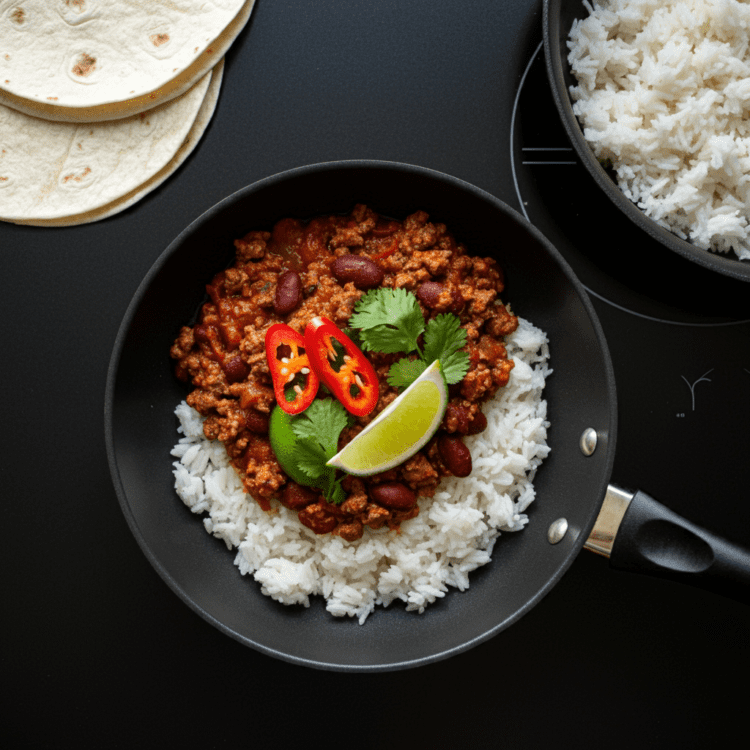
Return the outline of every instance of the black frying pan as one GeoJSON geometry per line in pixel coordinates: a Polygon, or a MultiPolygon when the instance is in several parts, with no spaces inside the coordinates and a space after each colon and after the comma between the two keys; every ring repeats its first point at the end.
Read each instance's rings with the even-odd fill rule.
{"type": "Polygon", "coordinates": [[[584,18],[590,14],[581,0],[544,0],[543,13],[543,30],[546,66],[554,100],[567,134],[581,161],[598,185],[608,197],[625,215],[645,232],[671,250],[700,265],[727,276],[750,282],[750,261],[740,261],[735,254],[727,255],[719,254],[701,249],[665,229],[648,217],[619,190],[613,171],[605,169],[597,159],[584,137],[577,119],[573,113],[569,92],[570,87],[576,83],[567,60],[568,53],[567,40],[573,21],[584,18]]]}
{"type": "MultiPolygon", "coordinates": [[[[265,179],[230,196],[192,223],[161,255],[137,291],[119,331],[109,368],[105,406],[106,443],[113,480],[124,514],[143,551],[170,587],[201,616],[239,641],[273,656],[311,666],[352,671],[398,669],[427,663],[459,653],[499,633],[535,605],[562,576],[590,535],[606,493],[614,455],[617,411],[613,372],[604,337],[588,297],[562,257],[536,229],[498,199],[460,180],[418,167],[381,162],[354,161],[309,166],[265,179]],[[355,620],[332,618],[319,600],[309,608],[284,606],[262,595],[258,583],[240,575],[224,543],[211,537],[174,493],[169,452],[177,437],[173,410],[187,392],[175,379],[168,351],[181,325],[192,319],[202,300],[205,283],[231,260],[234,239],[253,229],[268,228],[285,216],[307,218],[325,213],[350,211],[355,202],[364,202],[382,214],[402,218],[420,208],[445,224],[476,255],[495,255],[506,273],[506,298],[516,312],[549,332],[553,372],[545,392],[549,408],[551,453],[536,477],[537,499],[529,509],[530,523],[522,532],[502,534],[489,565],[474,572],[468,592],[453,591],[418,616],[397,603],[376,610],[361,627],[355,620]],[[582,433],[591,428],[599,438],[592,455],[585,455],[580,446],[582,433]],[[564,518],[567,529],[560,540],[552,544],[547,534],[564,518]]],[[[736,577],[746,582],[750,559],[747,555],[736,577]]],[[[658,546],[663,536],[648,534],[649,544],[658,546]]]]}

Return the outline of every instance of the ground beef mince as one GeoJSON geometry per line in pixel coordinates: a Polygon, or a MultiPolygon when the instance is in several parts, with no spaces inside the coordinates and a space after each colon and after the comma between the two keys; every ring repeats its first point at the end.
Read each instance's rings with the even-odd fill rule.
{"type": "MultiPolygon", "coordinates": [[[[208,438],[221,440],[248,493],[266,510],[272,510],[272,497],[299,513],[299,521],[317,533],[334,533],[349,541],[361,537],[364,527],[397,529],[400,523],[419,514],[416,496],[432,497],[442,477],[465,469],[467,451],[462,453],[462,436],[482,431],[487,423],[480,406],[506,384],[514,362],[507,359],[503,337],[516,329],[518,321],[499,300],[504,287],[502,272],[493,259],[469,256],[442,224],[430,222],[422,210],[400,221],[380,217],[364,205],[357,205],[350,215],[318,217],[306,223],[292,218],[279,221],[270,232],[255,231],[236,241],[235,264],[216,275],[207,286],[208,298],[194,327],[183,327],[170,352],[176,362],[176,376],[193,386],[186,402],[205,417],[204,432],[208,438]],[[366,478],[346,476],[342,483],[347,498],[338,506],[327,502],[320,492],[292,481],[277,462],[268,438],[268,420],[275,398],[265,352],[265,333],[272,324],[283,322],[302,334],[310,318],[325,316],[344,329],[364,289],[377,287],[403,288],[415,294],[426,320],[446,312],[457,315],[466,331],[470,369],[462,381],[449,387],[450,400],[440,430],[422,450],[394,469],[366,478]],[[453,446],[450,456],[441,446],[453,446]]],[[[377,408],[341,432],[339,450],[399,395],[386,381],[389,366],[403,354],[366,353],[381,381],[377,408]]]]}

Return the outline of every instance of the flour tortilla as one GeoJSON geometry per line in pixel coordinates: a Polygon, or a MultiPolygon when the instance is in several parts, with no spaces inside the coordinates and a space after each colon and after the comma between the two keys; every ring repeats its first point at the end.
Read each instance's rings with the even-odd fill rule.
{"type": "Polygon", "coordinates": [[[211,121],[218,101],[223,75],[224,63],[222,59],[212,71],[211,79],[196,117],[186,137],[170,161],[151,177],[123,196],[97,209],[53,219],[27,220],[17,220],[12,223],[34,226],[53,227],[73,226],[95,222],[108,218],[128,209],[157,188],[179,168],[194,150],[211,121]]]}
{"type": "Polygon", "coordinates": [[[255,0],[112,0],[108,4],[99,0],[0,0],[0,103],[33,116],[62,122],[97,122],[122,118],[148,110],[185,92],[210,71],[225,54],[249,20],[255,0]],[[11,19],[19,8],[23,11],[24,31],[11,19]],[[77,23],[66,22],[64,16],[75,17],[77,13],[86,19],[77,23]]]}
{"type": "Polygon", "coordinates": [[[169,165],[186,140],[208,91],[213,73],[209,73],[184,95],[145,113],[112,122],[85,124],[57,123],[28,116],[0,105],[0,218],[7,221],[57,220],[104,208],[137,190],[169,165]]]}

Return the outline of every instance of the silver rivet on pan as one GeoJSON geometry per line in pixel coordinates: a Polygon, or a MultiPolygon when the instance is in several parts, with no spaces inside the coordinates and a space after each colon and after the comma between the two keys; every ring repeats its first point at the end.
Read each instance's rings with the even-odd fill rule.
{"type": "Polygon", "coordinates": [[[587,428],[582,434],[579,443],[580,449],[584,455],[589,456],[593,454],[596,448],[598,435],[596,431],[592,428],[587,428]]]}
{"type": "Polygon", "coordinates": [[[555,544],[562,540],[567,532],[568,526],[568,521],[564,518],[559,518],[550,525],[547,534],[548,540],[551,544],[555,544]]]}

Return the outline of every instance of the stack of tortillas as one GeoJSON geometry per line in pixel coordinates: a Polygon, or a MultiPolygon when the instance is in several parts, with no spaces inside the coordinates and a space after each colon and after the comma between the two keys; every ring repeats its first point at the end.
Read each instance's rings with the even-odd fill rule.
{"type": "Polygon", "coordinates": [[[169,177],[193,150],[213,115],[223,75],[223,57],[249,19],[255,0],[0,0],[0,219],[16,223],[55,226],[82,224],[111,216],[134,204],[169,177]]]}

